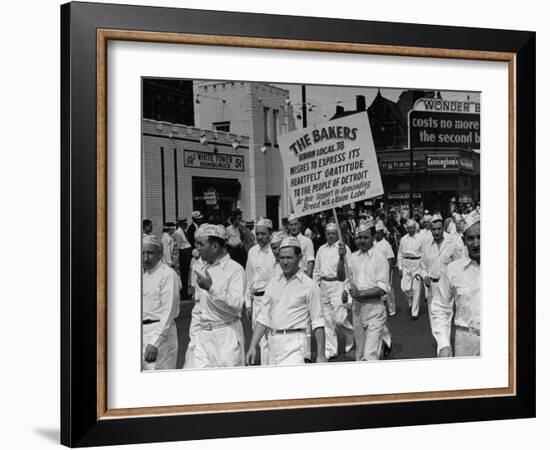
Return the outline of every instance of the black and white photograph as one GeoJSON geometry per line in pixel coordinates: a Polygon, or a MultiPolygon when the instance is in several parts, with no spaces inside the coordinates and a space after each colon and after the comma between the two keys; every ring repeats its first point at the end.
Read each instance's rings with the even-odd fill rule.
{"type": "Polygon", "coordinates": [[[142,77],[141,105],[142,371],[348,363],[414,359],[481,356],[480,232],[481,228],[480,176],[482,92],[418,89],[405,87],[359,86],[277,83],[254,81],[142,77]]]}

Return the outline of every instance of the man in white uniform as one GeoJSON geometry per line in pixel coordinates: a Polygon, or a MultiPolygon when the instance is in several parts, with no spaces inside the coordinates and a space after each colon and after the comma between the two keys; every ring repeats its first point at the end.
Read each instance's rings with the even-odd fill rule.
{"type": "Polygon", "coordinates": [[[288,219],[288,226],[290,235],[297,238],[300,242],[301,248],[301,252],[300,269],[308,275],[308,277],[312,278],[315,259],[313,242],[301,233],[301,229],[302,225],[300,219],[291,214],[288,219]]]}
{"type": "Polygon", "coordinates": [[[174,320],[178,316],[181,284],[178,276],[174,270],[167,266],[161,261],[162,255],[162,245],[155,235],[147,235],[142,238],[143,287],[142,330],[143,334],[142,347],[142,370],[167,370],[176,368],[178,346],[177,331],[174,320]]]}
{"type": "Polygon", "coordinates": [[[432,302],[432,324],[433,334],[437,342],[438,357],[449,357],[453,355],[450,342],[451,322],[453,315],[453,302],[455,306],[454,321],[456,327],[454,356],[480,356],[480,316],[481,312],[480,291],[480,214],[469,215],[464,227],[464,241],[468,255],[461,258],[449,264],[446,272],[442,272],[440,280],[432,302]]]}
{"type": "Polygon", "coordinates": [[[443,219],[441,215],[435,214],[431,219],[431,230],[433,237],[432,242],[424,246],[421,261],[421,271],[423,280],[426,287],[430,325],[432,326],[432,315],[431,308],[434,292],[438,289],[438,285],[442,274],[446,270],[449,263],[460,258],[460,254],[453,241],[449,236],[444,236],[443,229],[443,219]]]}
{"type": "MultiPolygon", "coordinates": [[[[388,262],[388,289],[386,293],[382,298],[386,306],[390,316],[394,316],[396,313],[396,305],[395,298],[392,286],[392,279],[395,257],[392,247],[385,238],[387,231],[387,229],[382,220],[378,220],[376,223],[375,228],[376,233],[374,243],[373,245],[376,251],[386,258],[388,262]]],[[[382,336],[384,347],[384,358],[390,354],[392,347],[392,336],[386,320],[386,324],[382,336]]]]}
{"type": "Polygon", "coordinates": [[[174,258],[175,254],[175,243],[173,237],[175,229],[175,224],[172,222],[168,222],[164,224],[163,233],[161,237],[161,242],[163,250],[162,262],[166,265],[172,268],[176,268],[176,262],[174,258]]]}
{"type": "Polygon", "coordinates": [[[200,312],[200,304],[198,296],[198,291],[197,280],[195,271],[204,271],[203,267],[206,263],[200,258],[199,253],[197,249],[192,249],[192,259],[190,267],[189,285],[192,298],[194,302],[194,306],[191,312],[191,318],[189,330],[189,341],[185,356],[183,368],[185,369],[195,367],[194,358],[194,350],[196,342],[196,338],[200,330],[200,321],[201,317],[200,312]]]}
{"type": "Polygon", "coordinates": [[[464,221],[463,217],[458,214],[454,216],[455,224],[455,230],[451,233],[451,237],[453,240],[459,252],[461,257],[467,256],[468,252],[464,244],[463,235],[465,221],[464,221]]]}
{"type": "MultiPolygon", "coordinates": [[[[261,219],[257,222],[255,231],[257,243],[249,250],[246,268],[246,280],[245,303],[247,314],[252,323],[252,328],[256,328],[256,319],[261,309],[266,287],[273,275],[274,270],[277,263],[270,246],[270,239],[273,226],[271,220],[267,219],[261,219]]],[[[260,341],[261,365],[267,364],[267,340],[264,335],[260,341]]]]}
{"type": "Polygon", "coordinates": [[[192,256],[192,248],[187,238],[186,231],[187,225],[187,221],[184,217],[177,220],[178,226],[173,235],[174,244],[178,251],[179,265],[180,276],[183,288],[182,296],[187,299],[187,291],[190,265],[192,256]]]}
{"type": "Polygon", "coordinates": [[[299,239],[292,237],[287,237],[280,243],[279,257],[282,273],[271,280],[266,289],[264,297],[264,305],[257,319],[257,323],[246,358],[247,364],[254,364],[256,357],[256,349],[261,337],[270,328],[268,341],[269,363],[273,365],[292,365],[304,363],[306,354],[306,333],[309,323],[314,331],[318,350],[316,362],[326,362],[324,351],[325,343],[324,321],[320,291],[316,284],[300,270],[299,265],[301,257],[301,245],[299,239]]]}
{"type": "MultiPolygon", "coordinates": [[[[375,233],[374,221],[363,221],[358,227],[356,241],[359,249],[349,257],[348,266],[351,272],[349,277],[350,283],[349,294],[353,300],[352,308],[356,347],[356,360],[378,360],[382,355],[383,336],[386,329],[386,308],[381,298],[388,292],[388,264],[387,259],[374,249],[373,245],[375,233]]],[[[341,260],[340,265],[345,264],[341,260]]]]}
{"type": "Polygon", "coordinates": [[[200,322],[200,328],[195,337],[195,345],[193,357],[193,368],[238,366],[244,364],[244,338],[242,324],[240,319],[244,300],[245,278],[244,268],[230,258],[225,245],[227,234],[225,228],[219,225],[204,224],[197,231],[195,244],[204,263],[202,267],[198,264],[194,271],[197,286],[196,293],[199,302],[200,322]]]}
{"type": "Polygon", "coordinates": [[[374,248],[388,260],[388,267],[389,271],[388,276],[388,290],[383,299],[386,301],[388,309],[389,315],[392,316],[396,314],[396,306],[394,293],[392,287],[392,274],[395,261],[395,256],[392,248],[388,241],[384,238],[387,232],[387,228],[382,221],[378,221],[375,226],[376,234],[376,239],[374,242],[374,248]]]}
{"type": "Polygon", "coordinates": [[[350,350],[353,345],[354,334],[352,326],[347,317],[347,310],[342,303],[342,294],[344,290],[344,280],[340,281],[337,274],[338,264],[340,259],[339,248],[343,246],[346,253],[351,254],[350,249],[338,240],[338,231],[336,223],[331,222],[327,224],[325,232],[327,243],[323,245],[318,249],[316,257],[313,275],[313,279],[320,288],[322,298],[325,322],[326,358],[329,359],[338,356],[338,349],[337,330],[343,332],[346,340],[346,352],[350,350]]]}
{"type": "Polygon", "coordinates": [[[423,245],[429,245],[433,239],[431,231],[431,222],[432,216],[430,215],[425,215],[422,219],[420,225],[420,229],[419,234],[421,239],[423,243],[423,245]]]}
{"type": "Polygon", "coordinates": [[[420,261],[422,253],[422,240],[417,231],[417,223],[413,220],[408,220],[407,225],[407,234],[402,237],[399,245],[398,256],[398,268],[401,274],[401,288],[407,298],[412,319],[415,320],[418,318],[421,287],[421,274],[420,261]]]}

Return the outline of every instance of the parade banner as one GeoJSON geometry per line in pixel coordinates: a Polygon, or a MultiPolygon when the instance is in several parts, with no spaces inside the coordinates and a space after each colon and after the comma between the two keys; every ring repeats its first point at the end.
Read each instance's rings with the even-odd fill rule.
{"type": "Polygon", "coordinates": [[[291,132],[281,136],[279,142],[286,180],[296,217],[311,214],[378,196],[384,193],[367,112],[363,112],[291,132]]]}

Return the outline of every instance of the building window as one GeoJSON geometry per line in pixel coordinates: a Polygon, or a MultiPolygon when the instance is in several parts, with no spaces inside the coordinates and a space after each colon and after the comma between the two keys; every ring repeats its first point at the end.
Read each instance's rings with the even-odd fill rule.
{"type": "Polygon", "coordinates": [[[275,145],[278,143],[279,125],[279,111],[277,110],[273,110],[273,124],[272,122],[273,127],[273,131],[272,136],[273,136],[273,140],[272,140],[275,145]]]}
{"type": "Polygon", "coordinates": [[[222,122],[214,122],[213,125],[213,129],[217,131],[228,132],[230,132],[230,121],[226,121],[222,122]]]}
{"type": "Polygon", "coordinates": [[[264,106],[263,111],[263,115],[264,135],[264,143],[270,143],[270,139],[269,120],[269,108],[264,106]]]}

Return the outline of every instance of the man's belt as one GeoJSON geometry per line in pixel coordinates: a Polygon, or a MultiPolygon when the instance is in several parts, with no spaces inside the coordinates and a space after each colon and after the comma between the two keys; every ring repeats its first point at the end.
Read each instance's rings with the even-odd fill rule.
{"type": "Polygon", "coordinates": [[[156,320],[146,319],[147,320],[143,320],[142,323],[143,325],[147,325],[160,322],[160,320],[156,320]]]}
{"type": "Polygon", "coordinates": [[[200,325],[201,329],[207,331],[212,331],[210,330],[226,327],[231,325],[239,320],[240,319],[235,319],[229,322],[221,322],[217,323],[209,322],[202,322],[200,325]]]}
{"type": "Polygon", "coordinates": [[[337,277],[333,277],[323,276],[321,278],[322,281],[329,282],[339,281],[337,277]]]}
{"type": "Polygon", "coordinates": [[[270,330],[270,334],[274,335],[279,334],[285,334],[299,333],[304,333],[307,331],[304,329],[281,329],[277,330],[274,329],[270,330]]]}
{"type": "Polygon", "coordinates": [[[480,336],[480,330],[476,328],[472,327],[468,327],[456,325],[456,328],[466,332],[473,335],[480,336]]]}
{"type": "Polygon", "coordinates": [[[421,259],[420,258],[420,256],[404,256],[404,259],[415,260],[421,259]]]}
{"type": "Polygon", "coordinates": [[[255,292],[254,291],[253,296],[259,297],[264,296],[265,292],[266,291],[257,291],[259,292],[255,292]]]}

